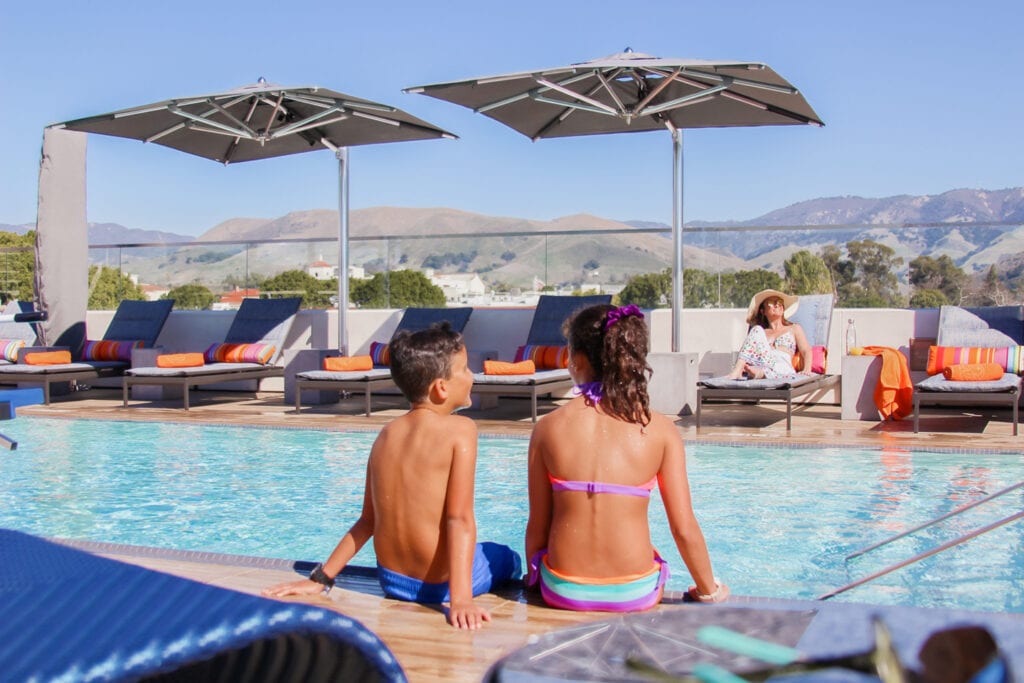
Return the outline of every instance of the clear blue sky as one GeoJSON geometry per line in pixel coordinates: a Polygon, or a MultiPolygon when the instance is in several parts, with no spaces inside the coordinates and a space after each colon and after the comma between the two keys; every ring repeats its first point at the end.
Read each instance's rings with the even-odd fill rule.
{"type": "MultiPolygon", "coordinates": [[[[40,144],[45,125],[169,98],[213,92],[253,82],[259,77],[284,85],[316,85],[394,105],[459,135],[461,139],[357,147],[352,150],[351,206],[450,207],[492,215],[547,219],[584,212],[619,220],[671,221],[671,142],[667,131],[533,142],[498,123],[460,107],[400,91],[407,86],[561,65],[612,54],[626,47],[662,57],[750,60],[768,64],[802,91],[827,126],[692,130],[685,133],[685,220],[746,220],[801,200],[840,195],[936,194],[959,187],[998,189],[1024,185],[1024,5],[1019,0],[812,2],[650,0],[641,4],[602,0],[491,2],[484,0],[271,3],[181,2],[170,4],[117,0],[99,2],[3,0],[0,4],[0,88],[4,96],[0,133],[0,223],[34,223],[40,144]]],[[[114,222],[136,228],[200,234],[225,219],[241,216],[274,218],[294,210],[337,207],[336,161],[325,151],[226,167],[159,146],[95,135],[89,137],[88,214],[90,222],[114,222]]]]}

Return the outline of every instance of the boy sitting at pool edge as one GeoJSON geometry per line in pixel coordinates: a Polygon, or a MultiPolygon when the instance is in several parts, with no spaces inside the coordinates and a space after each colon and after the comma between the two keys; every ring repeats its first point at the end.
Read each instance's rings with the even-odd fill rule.
{"type": "Polygon", "coordinates": [[[379,581],[387,597],[429,604],[449,603],[448,622],[457,628],[477,629],[491,617],[486,609],[475,604],[472,598],[505,581],[520,578],[521,560],[509,547],[492,543],[476,543],[474,488],[478,433],[474,421],[453,412],[470,404],[473,375],[467,364],[467,351],[461,335],[445,323],[423,331],[399,334],[390,344],[392,379],[412,405],[409,411],[384,427],[373,444],[367,465],[363,507],[360,517],[340,541],[327,560],[315,568],[309,578],[265,588],[262,595],[274,597],[315,594],[333,587],[335,578],[372,535],[379,581]]]}

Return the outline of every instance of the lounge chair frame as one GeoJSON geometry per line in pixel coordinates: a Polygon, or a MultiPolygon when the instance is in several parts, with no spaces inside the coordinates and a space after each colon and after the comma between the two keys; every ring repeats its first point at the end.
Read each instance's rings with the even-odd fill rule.
{"type": "Polygon", "coordinates": [[[786,430],[791,431],[792,422],[793,400],[812,393],[825,390],[833,386],[839,382],[839,375],[823,375],[818,379],[796,385],[786,385],[775,388],[759,389],[698,387],[697,408],[695,412],[696,426],[700,430],[703,403],[708,400],[739,400],[759,402],[763,400],[783,401],[786,406],[786,430]]]}
{"type": "MultiPolygon", "coordinates": [[[[44,405],[50,405],[52,384],[121,376],[130,363],[115,361],[76,361],[71,363],[46,366],[28,366],[21,364],[0,366],[0,384],[11,384],[39,386],[43,389],[44,405]]],[[[143,341],[146,347],[154,346],[173,306],[173,300],[146,301],[134,301],[124,300],[119,305],[103,337],[107,341],[143,341]]],[[[34,350],[45,350],[40,346],[38,349],[23,349],[22,353],[34,350]]],[[[49,347],[50,351],[68,347],[49,347]]]]}
{"type": "Polygon", "coordinates": [[[1017,386],[1005,391],[991,392],[976,391],[972,392],[955,392],[923,391],[916,389],[913,394],[914,433],[919,433],[920,405],[957,405],[1010,407],[1012,411],[1013,436],[1018,436],[1019,406],[1021,391],[1021,387],[1019,383],[1017,386]]]}
{"type": "MultiPolygon", "coordinates": [[[[194,368],[184,368],[162,374],[125,374],[122,379],[123,407],[129,407],[130,387],[137,385],[176,386],[182,389],[183,407],[186,411],[190,409],[190,390],[194,387],[225,382],[250,381],[284,376],[284,368],[275,364],[282,354],[282,347],[301,304],[301,298],[282,299],[244,299],[225,338],[225,343],[273,343],[277,346],[274,356],[266,366],[253,363],[215,363],[194,368]],[[260,339],[246,338],[246,332],[254,325],[267,329],[266,335],[260,339]]],[[[137,367],[135,371],[146,370],[137,367]]]]}

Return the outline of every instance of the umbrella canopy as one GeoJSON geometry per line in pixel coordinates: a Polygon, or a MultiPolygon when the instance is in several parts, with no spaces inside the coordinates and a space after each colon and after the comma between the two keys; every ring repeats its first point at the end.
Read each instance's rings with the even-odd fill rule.
{"type": "Polygon", "coordinates": [[[766,65],[759,63],[659,58],[627,50],[623,53],[567,66],[406,88],[405,92],[420,93],[470,108],[513,128],[535,141],[544,138],[665,130],[671,132],[674,144],[673,221],[674,249],[672,351],[680,351],[682,288],[682,176],[681,129],[692,128],[807,124],[824,125],[797,89],[766,65]]]}
{"type": "Polygon", "coordinates": [[[285,87],[269,84],[261,78],[258,83],[215,94],[169,100],[56,124],[52,128],[116,136],[151,142],[226,164],[270,158],[327,148],[335,153],[339,161],[339,348],[347,352],[348,262],[348,177],[347,148],[352,146],[456,136],[397,108],[318,87],[285,87]]]}

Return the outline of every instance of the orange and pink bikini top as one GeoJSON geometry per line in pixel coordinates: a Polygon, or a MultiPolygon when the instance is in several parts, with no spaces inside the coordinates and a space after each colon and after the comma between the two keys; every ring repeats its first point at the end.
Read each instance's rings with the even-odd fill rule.
{"type": "Polygon", "coordinates": [[[596,482],[576,481],[560,479],[548,473],[548,477],[554,491],[575,491],[591,493],[603,493],[644,497],[649,498],[654,487],[657,482],[657,475],[645,483],[638,486],[634,486],[596,482]]]}

